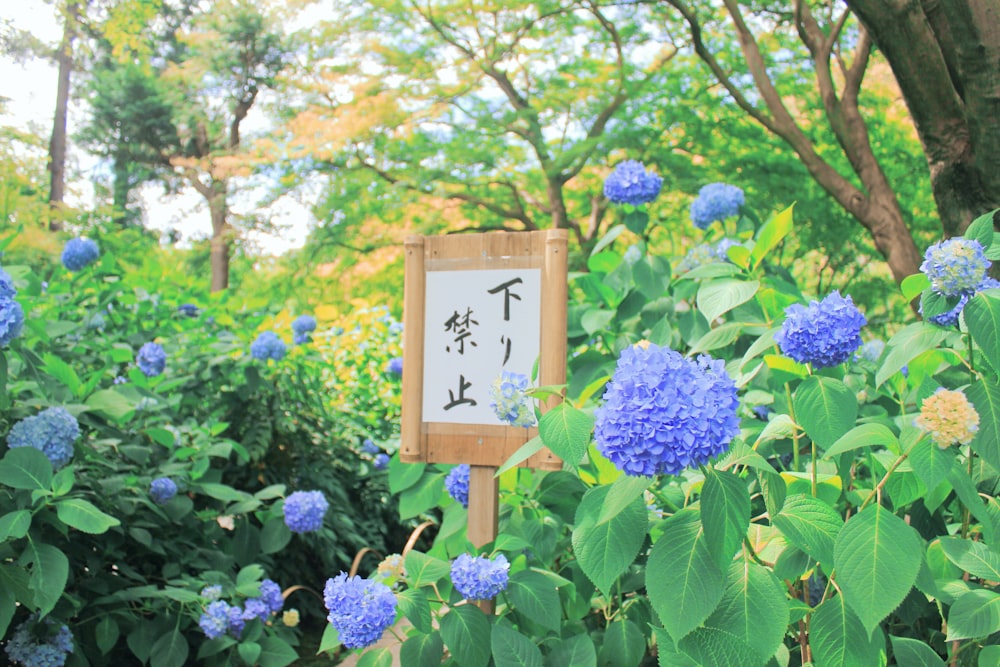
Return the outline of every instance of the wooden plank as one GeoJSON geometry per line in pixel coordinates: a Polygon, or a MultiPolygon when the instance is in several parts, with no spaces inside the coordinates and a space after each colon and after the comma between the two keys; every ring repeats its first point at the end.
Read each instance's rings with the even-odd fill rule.
{"type": "Polygon", "coordinates": [[[422,398],[423,358],[424,341],[423,314],[425,295],[424,237],[413,235],[407,237],[404,242],[405,263],[404,276],[404,305],[403,326],[404,370],[402,380],[402,398],[400,461],[408,463],[424,462],[426,458],[421,429],[423,403],[422,398]]]}
{"type": "MultiPolygon", "coordinates": [[[[499,511],[498,480],[495,476],[497,467],[472,465],[470,471],[469,497],[467,535],[469,540],[478,551],[485,545],[495,541],[497,536],[499,511]]],[[[477,601],[478,606],[487,614],[494,614],[495,606],[494,600],[477,601]]]]}

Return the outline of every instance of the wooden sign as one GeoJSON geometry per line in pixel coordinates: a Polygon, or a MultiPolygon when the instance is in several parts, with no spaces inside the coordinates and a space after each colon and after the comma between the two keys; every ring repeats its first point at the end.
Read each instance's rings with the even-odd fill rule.
{"type": "MultiPolygon", "coordinates": [[[[489,387],[505,370],[529,376],[538,362],[538,386],[561,384],[566,380],[567,233],[564,229],[530,232],[408,237],[405,242],[404,327],[404,361],[400,458],[404,462],[466,463],[475,466],[499,467],[535,434],[538,429],[506,425],[497,418],[490,406],[489,387]]],[[[561,460],[545,448],[527,460],[523,465],[547,469],[561,469],[561,460]]]]}

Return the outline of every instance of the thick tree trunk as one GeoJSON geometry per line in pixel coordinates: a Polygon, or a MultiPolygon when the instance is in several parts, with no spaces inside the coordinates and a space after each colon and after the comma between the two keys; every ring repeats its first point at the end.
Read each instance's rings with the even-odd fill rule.
{"type": "Polygon", "coordinates": [[[1000,206],[1000,34],[1000,2],[996,0],[847,0],[848,5],[865,25],[892,69],[908,106],[927,158],[933,192],[945,236],[960,235],[976,216],[1000,206]]]}
{"type": "Polygon", "coordinates": [[[50,173],[50,186],[49,195],[50,215],[49,226],[50,230],[59,230],[62,226],[60,214],[65,195],[65,174],[67,131],[67,119],[73,58],[72,48],[79,12],[79,5],[75,2],[71,2],[67,5],[62,38],[56,57],[58,72],[57,95],[52,131],[50,139],[48,169],[50,173]]]}
{"type": "Polygon", "coordinates": [[[230,227],[227,221],[227,206],[225,181],[214,183],[214,192],[208,201],[210,210],[213,233],[210,244],[211,292],[215,292],[227,289],[229,284],[230,236],[230,227]]]}

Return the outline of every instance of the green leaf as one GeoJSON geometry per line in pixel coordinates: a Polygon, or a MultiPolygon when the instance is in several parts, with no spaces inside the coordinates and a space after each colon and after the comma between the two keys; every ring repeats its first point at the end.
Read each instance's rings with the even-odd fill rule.
{"type": "Polygon", "coordinates": [[[688,354],[693,355],[718,349],[729,345],[736,341],[745,326],[742,322],[724,322],[724,323],[708,332],[695,342],[691,347],[688,354]]]}
{"type": "Polygon", "coordinates": [[[53,476],[52,464],[42,452],[32,447],[21,447],[8,450],[0,463],[0,483],[16,489],[49,491],[53,476]]]}
{"type": "Polygon", "coordinates": [[[644,636],[635,623],[626,619],[622,619],[609,624],[605,630],[603,642],[598,657],[600,664],[612,667],[637,667],[645,656],[646,650],[646,642],[644,636]]]}
{"type": "Polygon", "coordinates": [[[439,633],[435,631],[428,634],[418,634],[408,638],[400,647],[400,664],[415,667],[440,667],[444,651],[444,646],[439,633]]]}
{"type": "Polygon", "coordinates": [[[984,638],[1000,630],[1000,594],[984,589],[970,591],[960,596],[951,607],[948,617],[948,624],[947,641],[984,638]]]}
{"type": "Polygon", "coordinates": [[[924,273],[920,273],[912,274],[903,279],[900,285],[900,290],[902,294],[907,302],[913,301],[916,298],[925,290],[931,287],[930,279],[924,273]]]}
{"type": "Polygon", "coordinates": [[[992,211],[978,217],[972,221],[965,231],[963,238],[971,240],[977,240],[983,246],[984,250],[989,249],[992,244],[994,236],[994,228],[993,219],[996,211],[992,211]]]}
{"type": "Polygon", "coordinates": [[[945,663],[937,653],[927,644],[921,640],[893,636],[889,636],[898,667],[944,667],[945,663]]]}
{"type": "Polygon", "coordinates": [[[261,645],[252,641],[241,641],[237,647],[237,651],[241,659],[248,665],[256,665],[261,652],[261,645]]]}
{"type": "Polygon", "coordinates": [[[228,485],[224,484],[203,482],[194,486],[207,496],[225,502],[237,502],[252,499],[251,495],[243,491],[238,490],[228,485]]]}
{"type": "Polygon", "coordinates": [[[948,480],[961,502],[980,523],[985,541],[992,544],[997,537],[1000,528],[987,508],[979,494],[975,484],[961,466],[955,465],[948,474],[948,480]]]}
{"type": "Polygon", "coordinates": [[[884,618],[901,603],[916,580],[924,549],[923,543],[916,531],[901,519],[878,505],[872,505],[850,518],[841,530],[834,544],[834,565],[844,598],[869,632],[884,618]]]}
{"type": "Polygon", "coordinates": [[[469,604],[454,607],[440,619],[440,632],[445,645],[461,667],[486,667],[490,659],[491,647],[491,632],[489,620],[477,606],[469,604]]]}
{"type": "Polygon", "coordinates": [[[761,227],[757,235],[756,242],[750,254],[752,268],[756,269],[767,254],[779,244],[792,229],[793,221],[793,205],[777,214],[761,227]]]}
{"type": "Polygon", "coordinates": [[[390,491],[394,494],[398,494],[402,491],[409,488],[418,482],[426,469],[426,464],[422,463],[404,463],[399,460],[398,456],[392,456],[388,467],[390,491]]]}
{"type": "Polygon", "coordinates": [[[555,644],[548,655],[548,664],[553,666],[560,665],[579,667],[597,667],[597,657],[592,638],[587,633],[572,636],[555,644]]]}
{"type": "Polygon", "coordinates": [[[839,514],[823,501],[815,497],[799,494],[794,494],[786,497],[781,513],[772,518],[772,522],[790,542],[820,562],[828,570],[832,571],[834,562],[834,544],[843,526],[843,522],[839,514]]]}
{"type": "Polygon", "coordinates": [[[450,573],[450,564],[446,561],[412,550],[407,553],[404,562],[409,585],[414,588],[435,583],[450,573]]]}
{"type": "Polygon", "coordinates": [[[606,498],[610,492],[611,486],[599,486],[591,489],[585,494],[576,513],[576,525],[572,534],[572,544],[581,568],[590,580],[602,591],[609,594],[616,578],[627,570],[638,554],[646,535],[647,519],[645,506],[640,497],[636,498],[625,509],[607,521],[599,521],[606,498]]]}
{"type": "Polygon", "coordinates": [[[726,569],[741,545],[749,527],[751,504],[746,482],[733,473],[709,468],[702,490],[700,515],[704,530],[704,536],[709,551],[713,554],[720,569],[726,569]]]}
{"type": "Polygon", "coordinates": [[[624,217],[624,224],[631,232],[641,235],[645,230],[649,220],[649,216],[645,211],[635,210],[627,213],[624,217]]]}
{"type": "Polygon", "coordinates": [[[604,500],[598,520],[598,524],[608,521],[616,516],[632,504],[635,499],[641,497],[653,480],[649,477],[623,475],[614,481],[604,500]]]}
{"type": "Polygon", "coordinates": [[[1000,311],[1000,296],[995,296],[996,292],[985,291],[976,294],[966,305],[963,310],[964,317],[969,333],[973,340],[980,348],[985,358],[996,370],[1000,370],[1000,311]]]}
{"type": "Polygon", "coordinates": [[[559,594],[553,580],[543,574],[529,570],[523,570],[510,576],[507,594],[515,610],[540,626],[558,632],[561,625],[561,610],[559,594]]]}
{"type": "Polygon", "coordinates": [[[588,308],[581,317],[581,325],[589,336],[595,333],[606,330],[608,326],[615,316],[615,311],[598,308],[588,308]]]}
{"type": "Polygon", "coordinates": [[[768,512],[771,516],[775,516],[779,514],[787,496],[787,484],[784,478],[778,472],[762,470],[755,470],[758,481],[765,503],[768,512]]]}
{"type": "Polygon", "coordinates": [[[824,453],[823,458],[829,459],[849,451],[864,447],[883,445],[893,452],[900,453],[899,441],[894,433],[885,425],[877,423],[865,423],[854,427],[838,439],[824,453]]]}
{"type": "Polygon", "coordinates": [[[399,505],[400,519],[406,519],[417,516],[438,504],[444,491],[444,482],[445,474],[424,474],[417,483],[407,488],[399,494],[399,505]]]}
{"type": "Polygon", "coordinates": [[[0,542],[10,539],[18,539],[23,537],[27,534],[31,524],[31,512],[27,510],[16,510],[0,517],[0,542]]]}
{"type": "Polygon", "coordinates": [[[945,479],[955,463],[955,452],[950,448],[941,449],[928,437],[922,437],[913,445],[908,454],[908,459],[914,472],[921,480],[928,489],[932,489],[945,479]]]}
{"type": "Polygon", "coordinates": [[[325,628],[317,651],[317,655],[323,653],[333,650],[341,645],[337,631],[332,625],[327,624],[325,628]]]}
{"type": "Polygon", "coordinates": [[[717,318],[753,298],[759,287],[759,280],[748,281],[736,279],[718,279],[702,284],[698,291],[695,304],[710,324],[717,318]]]}
{"type": "Polygon", "coordinates": [[[392,652],[387,648],[372,648],[366,650],[360,657],[356,663],[357,667],[392,667],[392,652]]]}
{"type": "Polygon", "coordinates": [[[813,614],[810,624],[810,641],[815,665],[825,667],[854,667],[883,664],[881,658],[885,640],[882,630],[877,627],[873,633],[868,632],[858,618],[845,604],[843,596],[837,595],[820,605],[813,614]]]}
{"type": "Polygon", "coordinates": [[[111,528],[120,525],[120,521],[116,518],[104,513],[91,503],[82,499],[70,498],[59,501],[56,505],[58,518],[67,525],[89,534],[102,534],[111,528]]]}
{"type": "Polygon", "coordinates": [[[516,467],[543,448],[544,444],[539,436],[536,435],[530,439],[508,458],[496,472],[496,476],[500,476],[505,472],[516,467]]]}
{"type": "Polygon", "coordinates": [[[184,635],[175,629],[158,638],[151,648],[150,661],[151,667],[183,667],[186,663],[189,651],[189,647],[184,635]]]}
{"type": "Polygon", "coordinates": [[[670,635],[663,628],[652,627],[657,643],[658,663],[659,667],[703,667],[697,662],[688,656],[678,652],[670,635]]]}
{"type": "Polygon", "coordinates": [[[973,404],[980,418],[979,430],[970,444],[971,448],[995,469],[1000,470],[1000,385],[988,380],[975,382],[967,388],[966,395],[973,404]]]}
{"type": "Polygon", "coordinates": [[[13,590],[5,586],[0,586],[0,637],[5,636],[11,620],[16,610],[18,601],[13,590]]]}
{"type": "Polygon", "coordinates": [[[41,615],[46,615],[52,610],[64,591],[68,577],[69,569],[69,561],[63,552],[54,546],[37,542],[29,537],[27,546],[19,561],[23,565],[31,565],[31,572],[29,580],[29,588],[34,594],[35,602],[41,615]]]}
{"type": "Polygon", "coordinates": [[[58,380],[68,388],[74,395],[78,395],[81,384],[79,377],[74,369],[62,359],[50,353],[45,353],[42,358],[43,362],[42,370],[49,375],[58,380]]]}
{"type": "MultiPolygon", "coordinates": [[[[990,645],[982,647],[978,657],[978,667],[993,667],[996,665],[1000,664],[1000,645],[990,645]]],[[[994,248],[998,247],[999,244],[994,246],[994,248]]]]}
{"type": "Polygon", "coordinates": [[[400,611],[416,629],[423,633],[428,633],[432,631],[432,621],[429,601],[423,592],[414,587],[396,594],[400,611]]]}
{"type": "Polygon", "coordinates": [[[670,636],[677,642],[701,624],[716,607],[725,590],[725,578],[707,546],[698,512],[686,507],[663,523],[663,533],[653,546],[648,559],[647,572],[657,574],[646,578],[646,583],[649,600],[670,636]]]}
{"type": "Polygon", "coordinates": [[[86,404],[90,410],[99,412],[116,422],[122,422],[135,411],[135,406],[130,400],[120,393],[111,389],[98,390],[86,400],[86,404]]]}
{"type": "Polygon", "coordinates": [[[939,541],[942,548],[949,560],[964,571],[974,576],[990,581],[1000,581],[1000,553],[984,543],[955,537],[942,537],[939,541]]]}
{"type": "Polygon", "coordinates": [[[591,253],[591,257],[598,254],[616,240],[620,235],[626,231],[626,227],[621,224],[612,227],[608,231],[597,243],[591,253]]]}
{"type": "Polygon", "coordinates": [[[855,393],[841,381],[823,376],[813,375],[804,380],[796,390],[793,399],[796,420],[803,428],[812,440],[823,449],[828,448],[853,427],[857,416],[858,402],[855,393]]]}
{"type": "Polygon", "coordinates": [[[778,414],[765,425],[758,437],[756,442],[757,446],[766,442],[773,440],[780,440],[790,438],[794,435],[796,429],[796,425],[789,415],[783,414],[778,414]]]}
{"type": "Polygon", "coordinates": [[[880,386],[890,377],[899,371],[912,360],[926,351],[935,348],[947,337],[948,333],[943,329],[927,322],[922,321],[908,325],[898,332],[887,342],[884,354],[885,358],[876,373],[876,386],[880,386]]]}
{"type": "Polygon", "coordinates": [[[541,652],[537,645],[528,637],[513,629],[504,623],[496,623],[492,628],[490,644],[492,651],[492,656],[496,667],[542,667],[543,662],[541,652]]]}
{"type": "Polygon", "coordinates": [[[120,635],[118,624],[111,616],[105,616],[95,625],[95,637],[97,645],[103,656],[107,655],[116,644],[120,635]]]}
{"type": "Polygon", "coordinates": [[[272,517],[262,527],[260,538],[261,549],[263,554],[270,554],[279,552],[289,543],[292,537],[291,531],[280,517],[272,517]]]}
{"type": "Polygon", "coordinates": [[[563,402],[543,415],[540,420],[539,427],[539,432],[545,445],[554,453],[575,469],[586,451],[594,426],[594,417],[576,408],[567,402],[563,402]]]}

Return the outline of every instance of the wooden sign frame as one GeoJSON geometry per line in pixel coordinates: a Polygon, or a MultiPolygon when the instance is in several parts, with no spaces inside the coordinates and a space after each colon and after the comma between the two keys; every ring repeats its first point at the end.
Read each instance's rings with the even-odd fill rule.
{"type": "MultiPolygon", "coordinates": [[[[565,229],[527,232],[497,232],[440,236],[408,236],[405,241],[404,326],[403,338],[404,356],[400,460],[409,463],[466,463],[476,467],[499,467],[527,441],[537,435],[537,429],[495,424],[460,424],[423,421],[423,396],[424,372],[434,372],[424,367],[426,289],[427,273],[434,271],[468,271],[498,269],[541,269],[540,327],[538,384],[542,386],[562,384],[566,382],[568,233],[565,229]]],[[[561,469],[563,462],[545,447],[520,465],[552,470],[561,469]]],[[[542,405],[543,411],[559,402],[554,397],[542,405]]]]}

